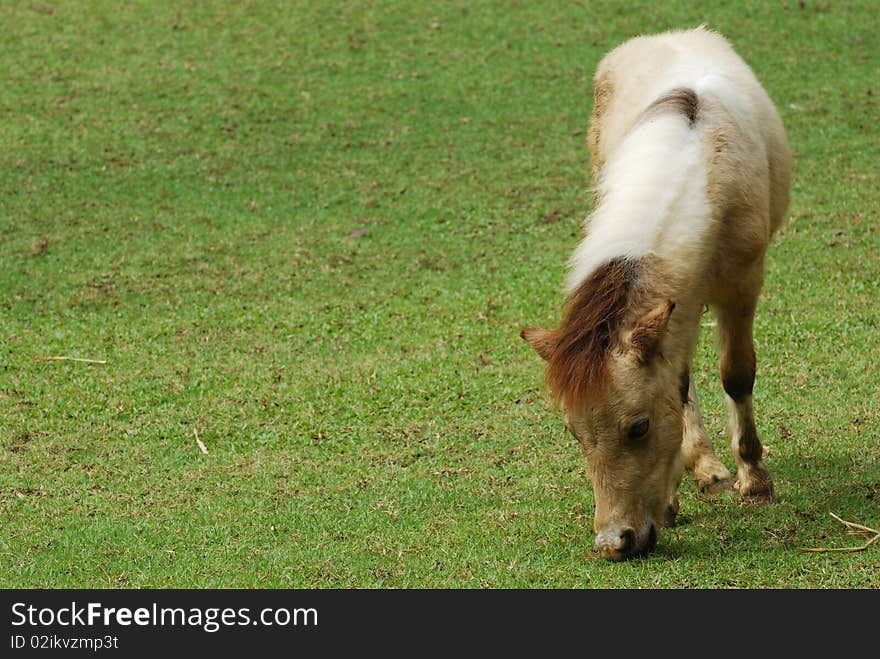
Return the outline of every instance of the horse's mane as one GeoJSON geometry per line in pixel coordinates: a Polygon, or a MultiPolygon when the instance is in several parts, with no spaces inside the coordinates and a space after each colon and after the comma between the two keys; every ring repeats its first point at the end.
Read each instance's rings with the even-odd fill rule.
{"type": "Polygon", "coordinates": [[[683,87],[673,89],[658,97],[646,108],[640,114],[636,123],[644,121],[661,112],[670,112],[682,115],[688,120],[689,125],[693,126],[697,119],[699,107],[699,98],[693,89],[683,87]]]}
{"type": "MultiPolygon", "coordinates": [[[[620,245],[619,223],[604,222],[599,228],[599,245],[586,241],[582,242],[572,259],[573,267],[570,278],[578,279],[585,270],[590,273],[571,291],[566,304],[562,324],[553,334],[553,350],[549,353],[546,381],[552,396],[567,408],[579,407],[596,394],[605,379],[610,354],[615,347],[624,322],[643,307],[649,292],[645,288],[650,279],[652,287],[667,279],[671,273],[657,271],[658,264],[639,235],[630,230],[624,233],[625,243],[620,245]],[[602,259],[611,249],[632,250],[630,254],[602,259]],[[593,263],[600,264],[592,270],[593,263]]],[[[637,117],[633,130],[663,115],[678,115],[686,120],[688,129],[692,127],[700,118],[700,99],[692,88],[678,87],[669,90],[652,101],[637,117]]],[[[653,160],[646,165],[639,162],[643,155],[640,150],[630,151],[626,155],[636,166],[638,174],[650,185],[658,186],[666,183],[666,177],[656,175],[668,163],[656,161],[659,154],[672,154],[677,147],[664,143],[681,135],[667,131],[659,133],[660,149],[653,143],[636,141],[637,145],[650,147],[647,152],[653,160]]],[[[646,198],[630,208],[625,203],[624,210],[642,209],[646,198]]],[[[626,169],[616,173],[631,176],[633,171],[626,169]]]]}
{"type": "Polygon", "coordinates": [[[546,377],[548,387],[556,400],[569,408],[580,405],[599,388],[605,376],[608,359],[616,341],[622,325],[640,293],[640,284],[645,266],[643,259],[619,257],[603,263],[572,292],[567,301],[562,324],[556,331],[556,345],[549,356],[546,377]]]}

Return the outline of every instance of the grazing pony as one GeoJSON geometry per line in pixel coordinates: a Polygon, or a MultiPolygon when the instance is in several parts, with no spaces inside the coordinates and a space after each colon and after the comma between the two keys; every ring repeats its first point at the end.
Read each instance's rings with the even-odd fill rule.
{"type": "Polygon", "coordinates": [[[792,160],[779,114],[753,73],[722,36],[703,27],[634,38],[604,56],[595,74],[594,105],[588,137],[596,194],[596,207],[586,222],[585,236],[571,256],[567,300],[560,326],[555,329],[526,328],[520,334],[547,363],[546,384],[563,411],[566,427],[581,442],[594,487],[596,547],[608,558],[619,560],[650,551],[656,542],[658,525],[672,524],[678,509],[677,490],[685,466],[693,471],[701,490],[712,492],[735,489],[746,499],[772,501],[774,493],[753,416],[752,393],[756,367],[752,330],[768,242],[787,211],[792,160]],[[706,304],[716,311],[722,382],[730,415],[729,430],[736,467],[736,481],[717,456],[702,424],[690,366],[706,304]]]}

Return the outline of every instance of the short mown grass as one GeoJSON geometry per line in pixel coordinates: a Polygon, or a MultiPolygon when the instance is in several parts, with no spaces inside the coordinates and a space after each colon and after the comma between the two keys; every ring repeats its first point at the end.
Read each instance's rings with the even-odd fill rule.
{"type": "MultiPolygon", "coordinates": [[[[296,2],[6,3],[2,16],[0,120],[0,587],[278,587],[871,588],[880,586],[880,546],[856,553],[806,554],[801,547],[858,545],[829,514],[880,527],[880,326],[880,186],[878,182],[880,66],[873,1],[768,3],[296,2]],[[594,67],[603,54],[630,36],[704,23],[724,33],[754,69],[780,108],[796,158],[790,217],[773,244],[756,329],[759,369],[755,404],[780,502],[764,507],[705,497],[684,481],[680,525],[664,532],[654,555],[619,565],[600,560],[592,549],[592,498],[583,458],[541,389],[541,362],[517,336],[522,326],[557,322],[566,262],[592,203],[585,136],[594,67]],[[106,364],[39,360],[52,355],[101,360],[106,364]]],[[[711,328],[705,328],[695,363],[704,416],[723,460],[732,467],[711,328]]]]}

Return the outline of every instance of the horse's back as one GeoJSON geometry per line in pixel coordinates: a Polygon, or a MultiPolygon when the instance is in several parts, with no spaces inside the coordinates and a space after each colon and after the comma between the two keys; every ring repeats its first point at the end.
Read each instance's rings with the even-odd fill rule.
{"type": "Polygon", "coordinates": [[[698,126],[705,136],[710,156],[710,192],[721,226],[719,239],[725,250],[741,251],[741,261],[763,254],[770,237],[782,221],[788,205],[791,158],[781,120],[773,103],[750,68],[722,36],[702,27],[694,29],[633,38],[607,54],[600,62],[595,75],[595,102],[590,124],[589,143],[595,177],[599,173],[606,159],[624,139],[648,107],[659,97],[673,89],[691,89],[699,100],[698,126]]]}

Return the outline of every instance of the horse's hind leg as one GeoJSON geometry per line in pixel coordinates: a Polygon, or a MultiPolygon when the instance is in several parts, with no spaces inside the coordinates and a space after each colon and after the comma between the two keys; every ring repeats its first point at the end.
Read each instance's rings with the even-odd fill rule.
{"type": "Polygon", "coordinates": [[[700,491],[712,493],[726,492],[733,490],[731,474],[722,462],[716,457],[712,443],[702,423],[697,394],[693,377],[688,377],[688,388],[683,410],[684,427],[681,454],[683,465],[694,472],[700,491]]]}
{"type": "Polygon", "coordinates": [[[737,467],[736,487],[742,496],[760,500],[772,501],[774,497],[773,482],[762,461],[763,448],[758,436],[754,419],[752,403],[752,394],[756,371],[756,363],[752,332],[757,295],[752,299],[718,307],[718,332],[721,356],[720,363],[721,376],[729,412],[729,423],[728,430],[737,467]]]}

